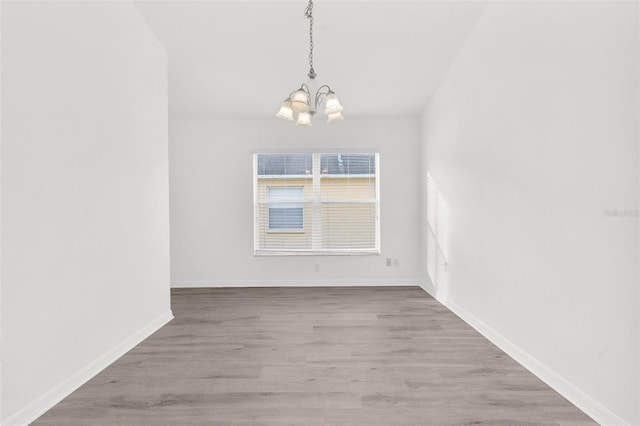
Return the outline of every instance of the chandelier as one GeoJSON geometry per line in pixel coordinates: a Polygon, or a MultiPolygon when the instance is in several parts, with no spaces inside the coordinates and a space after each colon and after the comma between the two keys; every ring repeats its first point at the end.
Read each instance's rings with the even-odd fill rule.
{"type": "Polygon", "coordinates": [[[294,121],[294,112],[297,113],[296,125],[311,126],[311,119],[316,113],[324,102],[324,112],[327,116],[327,122],[333,122],[343,120],[341,112],[343,109],[336,95],[328,85],[322,85],[315,91],[315,78],[317,75],[314,70],[313,63],[313,51],[314,47],[313,38],[313,0],[309,0],[308,6],[306,8],[304,14],[305,18],[309,19],[309,38],[310,42],[309,59],[309,63],[310,69],[308,75],[309,79],[308,84],[304,83],[296,90],[292,92],[289,96],[282,104],[276,116],[284,120],[290,121],[294,121]]]}

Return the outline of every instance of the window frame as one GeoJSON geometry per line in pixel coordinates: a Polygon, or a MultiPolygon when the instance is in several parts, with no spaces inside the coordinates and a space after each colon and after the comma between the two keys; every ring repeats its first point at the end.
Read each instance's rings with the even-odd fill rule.
{"type": "MultiPolygon", "coordinates": [[[[254,256],[338,256],[381,255],[381,225],[380,212],[381,208],[380,187],[380,151],[375,149],[355,149],[353,150],[287,150],[271,151],[261,150],[252,152],[253,162],[253,176],[254,196],[253,200],[254,208],[253,218],[254,222],[254,256]],[[259,179],[285,179],[308,178],[310,177],[319,181],[324,177],[366,177],[375,179],[374,188],[375,198],[371,201],[361,201],[365,203],[373,203],[375,215],[374,222],[374,248],[337,248],[271,249],[260,248],[260,237],[259,205],[265,201],[259,201],[258,196],[259,179]],[[288,154],[312,154],[313,164],[317,163],[317,177],[314,169],[310,175],[258,175],[258,156],[263,155],[286,155],[288,154]],[[320,157],[327,154],[373,154],[375,167],[375,172],[367,174],[322,174],[320,168],[320,157]]],[[[268,230],[268,216],[264,231],[266,234],[277,233],[298,233],[313,232],[313,229],[309,230],[305,229],[306,221],[306,205],[309,200],[303,199],[303,230],[268,230]]],[[[311,203],[311,209],[320,208],[325,202],[316,196],[315,189],[311,203]]],[[[282,186],[300,186],[295,184],[289,185],[282,186]]],[[[318,231],[322,233],[322,226],[318,231]]]]}

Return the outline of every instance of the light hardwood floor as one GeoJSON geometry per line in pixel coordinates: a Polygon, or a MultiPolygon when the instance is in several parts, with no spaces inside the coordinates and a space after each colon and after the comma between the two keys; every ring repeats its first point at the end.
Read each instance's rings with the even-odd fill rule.
{"type": "Polygon", "coordinates": [[[418,287],[369,287],[361,288],[293,288],[173,289],[172,304],[175,319],[42,416],[35,425],[425,425],[476,424],[499,425],[595,425],[588,417],[472,329],[418,287]]]}

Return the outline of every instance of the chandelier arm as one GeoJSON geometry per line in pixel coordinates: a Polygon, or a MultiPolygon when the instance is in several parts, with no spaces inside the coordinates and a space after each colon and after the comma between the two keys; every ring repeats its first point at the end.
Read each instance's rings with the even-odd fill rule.
{"type": "Polygon", "coordinates": [[[315,98],[315,109],[317,110],[321,104],[323,100],[322,97],[326,95],[320,92],[317,92],[315,98]]]}
{"type": "Polygon", "coordinates": [[[317,108],[321,105],[324,100],[324,97],[326,97],[326,93],[321,93],[323,92],[318,91],[315,96],[315,100],[316,108],[317,108]]]}
{"type": "Polygon", "coordinates": [[[322,102],[324,97],[326,97],[331,91],[330,87],[327,85],[323,85],[317,89],[315,97],[315,107],[317,110],[319,106],[322,102]],[[327,89],[327,92],[322,92],[323,87],[327,89]]]}

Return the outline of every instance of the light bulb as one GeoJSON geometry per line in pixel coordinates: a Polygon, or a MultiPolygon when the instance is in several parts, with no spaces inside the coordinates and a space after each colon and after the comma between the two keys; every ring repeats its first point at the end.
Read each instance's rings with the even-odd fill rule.
{"type": "Polygon", "coordinates": [[[328,113],[328,117],[327,122],[332,123],[330,122],[340,121],[344,119],[344,118],[341,113],[342,112],[338,112],[329,114],[328,113]]]}
{"type": "Polygon", "coordinates": [[[307,112],[301,112],[298,114],[298,118],[296,124],[298,125],[311,126],[311,114],[307,112]]]}
{"type": "Polygon", "coordinates": [[[280,109],[276,115],[279,118],[289,121],[293,121],[293,112],[291,108],[291,101],[288,97],[282,104],[280,108],[280,109]]]}

